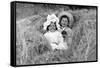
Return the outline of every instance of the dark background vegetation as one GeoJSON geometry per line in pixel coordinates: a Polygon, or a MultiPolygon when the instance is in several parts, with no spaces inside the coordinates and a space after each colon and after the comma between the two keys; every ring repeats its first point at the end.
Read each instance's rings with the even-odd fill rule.
{"type": "Polygon", "coordinates": [[[38,64],[54,63],[69,62],[73,62],[90,61],[96,61],[96,49],[97,45],[96,41],[96,23],[97,25],[96,17],[97,13],[96,15],[97,8],[96,7],[92,7],[72,6],[63,5],[39,4],[31,4],[21,3],[17,3],[16,8],[16,21],[17,31],[16,37],[17,37],[16,41],[16,45],[17,55],[16,53],[17,58],[16,59],[17,65],[21,65],[38,64]],[[72,41],[69,46],[69,49],[65,50],[52,51],[51,47],[48,42],[43,35],[42,25],[46,20],[47,15],[50,14],[55,13],[57,15],[62,11],[67,11],[71,13],[74,17],[74,22],[72,28],[73,33],[72,40],[72,41]]]}

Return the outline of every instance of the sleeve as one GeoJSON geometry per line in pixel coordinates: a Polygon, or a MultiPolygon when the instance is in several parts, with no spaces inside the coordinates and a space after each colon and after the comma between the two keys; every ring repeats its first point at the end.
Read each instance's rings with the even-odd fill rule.
{"type": "Polygon", "coordinates": [[[59,46],[58,44],[59,47],[57,48],[62,49],[67,49],[67,44],[68,43],[64,42],[64,40],[61,33],[59,33],[59,46]]]}
{"type": "Polygon", "coordinates": [[[73,33],[71,29],[69,27],[68,29],[66,29],[67,34],[68,32],[68,39],[67,43],[70,44],[71,44],[72,40],[73,33]]]}
{"type": "Polygon", "coordinates": [[[68,36],[72,36],[73,34],[72,30],[69,28],[65,29],[65,30],[68,34],[68,36]]]}
{"type": "Polygon", "coordinates": [[[44,35],[47,40],[48,38],[48,33],[45,33],[44,35]]]}

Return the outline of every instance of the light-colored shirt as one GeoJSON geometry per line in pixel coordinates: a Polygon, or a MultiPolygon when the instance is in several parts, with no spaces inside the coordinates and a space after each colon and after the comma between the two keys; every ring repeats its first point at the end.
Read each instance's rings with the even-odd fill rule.
{"type": "Polygon", "coordinates": [[[48,32],[44,34],[44,35],[50,44],[53,50],[54,49],[67,49],[67,42],[66,44],[63,40],[62,34],[58,31],[52,32],[48,31],[48,32]]]}

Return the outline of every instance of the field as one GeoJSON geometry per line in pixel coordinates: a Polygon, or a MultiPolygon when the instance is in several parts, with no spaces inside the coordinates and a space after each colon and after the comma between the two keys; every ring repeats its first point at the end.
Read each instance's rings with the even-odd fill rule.
{"type": "Polygon", "coordinates": [[[96,23],[97,25],[96,18],[96,7],[81,7],[81,8],[77,6],[65,6],[59,5],[35,4],[23,4],[17,3],[16,14],[16,34],[16,52],[17,50],[16,57],[17,57],[16,60],[17,65],[23,65],[38,64],[55,63],[68,62],[72,62],[89,61],[96,61],[96,49],[97,45],[96,32],[96,23]],[[74,17],[74,22],[72,28],[73,34],[72,38],[72,42],[70,44],[68,49],[66,50],[61,50],[53,51],[51,48],[51,47],[48,42],[45,38],[43,34],[45,32],[41,29],[43,28],[42,25],[46,20],[47,15],[50,14],[54,13],[57,14],[55,15],[60,14],[58,13],[62,11],[67,11],[71,13],[74,17]]]}

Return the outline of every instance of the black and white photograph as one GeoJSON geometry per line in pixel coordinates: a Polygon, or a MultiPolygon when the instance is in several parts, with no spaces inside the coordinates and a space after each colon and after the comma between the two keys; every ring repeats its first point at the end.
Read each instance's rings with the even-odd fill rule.
{"type": "Polygon", "coordinates": [[[36,2],[30,3],[24,2],[16,2],[15,5],[15,17],[16,15],[14,24],[16,24],[16,31],[15,47],[14,49],[17,50],[15,52],[16,60],[15,58],[16,65],[29,65],[54,64],[62,64],[62,63],[66,64],[71,63],[90,62],[96,62],[97,60],[97,23],[98,25],[97,18],[97,6],[78,5],[63,4],[47,3],[40,3],[36,2]]]}

